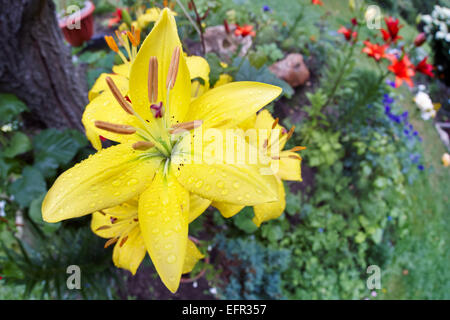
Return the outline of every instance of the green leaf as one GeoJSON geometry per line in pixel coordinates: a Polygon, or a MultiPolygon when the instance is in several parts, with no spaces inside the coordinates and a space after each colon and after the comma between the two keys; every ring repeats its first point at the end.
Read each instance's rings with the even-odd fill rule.
{"type": "Polygon", "coordinates": [[[31,150],[32,146],[30,140],[27,135],[21,132],[15,132],[9,142],[8,146],[4,149],[3,154],[6,158],[12,158],[16,156],[24,153],[30,150],[31,150]]]}
{"type": "Polygon", "coordinates": [[[240,229],[247,233],[251,233],[255,232],[258,228],[253,222],[252,220],[253,216],[253,211],[251,207],[245,207],[242,211],[237,214],[232,218],[235,225],[240,229]]]}
{"type": "Polygon", "coordinates": [[[364,233],[360,232],[359,231],[355,238],[356,243],[361,243],[365,241],[366,237],[366,235],[364,233]]]}
{"type": "MultiPolygon", "coordinates": [[[[292,97],[294,91],[290,85],[284,81],[278,78],[266,67],[262,67],[259,69],[254,68],[249,62],[248,60],[244,60],[238,71],[234,77],[234,81],[255,81],[270,84],[281,87],[283,90],[283,94],[288,98],[292,97]]],[[[233,66],[238,67],[242,61],[241,58],[236,58],[233,62],[233,66]]]]}
{"type": "Polygon", "coordinates": [[[30,204],[29,211],[29,215],[32,220],[46,233],[52,233],[59,229],[59,228],[61,226],[61,222],[55,223],[49,223],[45,222],[42,218],[42,212],[41,210],[43,199],[44,201],[45,193],[40,196],[32,200],[30,204]]]}
{"type": "Polygon", "coordinates": [[[45,180],[41,173],[33,167],[28,166],[23,169],[22,177],[18,179],[11,184],[9,188],[9,192],[13,195],[16,202],[23,208],[28,207],[32,200],[38,197],[47,191],[46,184],[45,180]]]}
{"type": "Polygon", "coordinates": [[[12,121],[21,113],[28,110],[27,106],[13,94],[8,94],[0,93],[0,124],[8,123],[12,121]]]}
{"type": "Polygon", "coordinates": [[[50,177],[56,174],[56,170],[59,166],[63,166],[69,164],[79,150],[87,144],[87,141],[82,134],[75,130],[71,130],[59,131],[55,129],[48,129],[41,132],[41,133],[34,137],[33,141],[35,157],[34,167],[40,171],[46,177],[50,177]]]}

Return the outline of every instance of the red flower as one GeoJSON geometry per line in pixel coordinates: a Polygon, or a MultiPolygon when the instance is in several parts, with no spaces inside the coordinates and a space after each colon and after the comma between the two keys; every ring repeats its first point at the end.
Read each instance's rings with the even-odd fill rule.
{"type": "Polygon", "coordinates": [[[385,18],[385,22],[388,30],[382,29],[381,30],[382,35],[385,42],[395,42],[398,40],[402,39],[402,37],[398,35],[399,31],[403,26],[404,25],[399,25],[399,19],[395,19],[391,17],[387,18],[385,18]]]}
{"type": "Polygon", "coordinates": [[[434,69],[433,65],[427,63],[428,56],[421,61],[419,63],[415,68],[415,70],[431,77],[434,77],[434,75],[432,71],[434,69]]]}
{"type": "Polygon", "coordinates": [[[381,45],[375,44],[373,44],[369,41],[364,41],[365,47],[366,48],[363,48],[362,52],[367,54],[370,57],[374,58],[377,62],[381,60],[382,58],[391,59],[393,56],[385,52],[386,50],[389,46],[388,44],[381,45]]]}
{"type": "Polygon", "coordinates": [[[390,59],[392,63],[388,68],[388,70],[394,73],[396,77],[395,84],[397,88],[405,81],[410,87],[413,87],[413,82],[411,78],[415,75],[415,67],[411,62],[406,54],[402,57],[404,58],[400,59],[394,56],[390,59]]]}
{"type": "Polygon", "coordinates": [[[110,28],[114,25],[120,22],[122,18],[122,10],[118,8],[117,8],[112,17],[108,21],[108,27],[110,28]]]}
{"type": "Polygon", "coordinates": [[[320,0],[313,0],[310,2],[314,5],[319,5],[323,6],[323,2],[320,0]]]}
{"type": "Polygon", "coordinates": [[[249,35],[253,37],[257,34],[253,31],[253,26],[245,24],[243,27],[242,25],[242,27],[237,24],[236,23],[236,28],[234,32],[236,36],[240,36],[245,37],[249,35]]]}
{"type": "Polygon", "coordinates": [[[353,26],[357,26],[358,24],[358,22],[356,18],[353,18],[352,17],[351,22],[353,26]]]}
{"type": "Polygon", "coordinates": [[[343,26],[336,32],[343,34],[344,35],[346,40],[349,41],[352,39],[350,38],[356,39],[357,37],[357,33],[356,31],[352,31],[352,29],[349,29],[343,26]]]}

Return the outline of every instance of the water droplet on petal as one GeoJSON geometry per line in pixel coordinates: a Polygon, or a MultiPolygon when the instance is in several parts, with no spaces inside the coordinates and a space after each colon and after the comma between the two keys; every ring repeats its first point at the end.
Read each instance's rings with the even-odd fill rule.
{"type": "Polygon", "coordinates": [[[167,259],[167,263],[171,264],[175,262],[176,260],[176,256],[172,254],[168,256],[167,259]]]}

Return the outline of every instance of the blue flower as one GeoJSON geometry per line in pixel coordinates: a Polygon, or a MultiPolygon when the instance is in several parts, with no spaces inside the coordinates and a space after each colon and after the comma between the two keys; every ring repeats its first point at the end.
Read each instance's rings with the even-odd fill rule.
{"type": "Polygon", "coordinates": [[[392,221],[392,217],[390,216],[388,216],[387,219],[388,221],[392,221]]]}
{"type": "Polygon", "coordinates": [[[387,80],[386,83],[393,88],[396,88],[396,85],[394,81],[387,80]]]}
{"type": "Polygon", "coordinates": [[[323,228],[320,228],[318,229],[319,233],[323,233],[324,229],[323,231],[323,228]]]}
{"type": "Polygon", "coordinates": [[[263,6],[263,11],[266,12],[270,12],[271,10],[272,9],[268,6],[266,5],[263,6]]]}
{"type": "Polygon", "coordinates": [[[413,133],[413,136],[417,136],[418,134],[417,130],[416,132],[415,130],[413,133]]]}
{"type": "Polygon", "coordinates": [[[404,128],[403,133],[408,136],[409,134],[409,132],[406,128],[405,130],[404,128]]]}
{"type": "Polygon", "coordinates": [[[421,171],[423,171],[425,169],[423,165],[418,165],[418,169],[421,171]]]}

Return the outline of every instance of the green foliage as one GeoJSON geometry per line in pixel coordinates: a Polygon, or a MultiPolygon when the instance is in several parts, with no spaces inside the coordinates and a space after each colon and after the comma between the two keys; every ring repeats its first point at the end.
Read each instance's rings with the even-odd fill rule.
{"type": "Polygon", "coordinates": [[[10,94],[0,93],[0,126],[5,124],[10,123],[23,112],[28,111],[28,109],[25,104],[21,101],[14,95],[10,94]]]}
{"type": "Polygon", "coordinates": [[[215,240],[218,249],[221,255],[223,266],[232,272],[226,283],[219,286],[218,291],[218,296],[223,299],[230,299],[234,300],[245,299],[251,300],[258,299],[283,299],[283,294],[280,289],[281,285],[281,273],[286,270],[289,263],[289,250],[278,250],[263,246],[253,239],[249,238],[245,238],[227,239],[220,235],[215,240]]]}
{"type": "Polygon", "coordinates": [[[257,69],[251,65],[247,59],[243,60],[238,57],[233,62],[234,67],[238,68],[237,72],[234,76],[234,81],[255,81],[270,84],[281,87],[285,96],[289,98],[293,95],[293,89],[285,81],[281,80],[274,75],[268,68],[264,67],[257,69]]]}
{"type": "Polygon", "coordinates": [[[28,109],[14,97],[7,96],[0,111],[9,122],[4,123],[7,129],[0,131],[0,142],[3,146],[0,150],[0,215],[2,219],[0,225],[0,273],[4,278],[2,285],[9,287],[9,294],[13,295],[18,291],[22,291],[24,297],[57,299],[68,298],[112,298],[114,293],[111,276],[111,251],[103,249],[102,241],[90,231],[86,219],[80,224],[64,225],[60,223],[50,224],[43,221],[41,209],[43,199],[48,187],[52,184],[57,174],[90,152],[86,149],[88,142],[82,134],[74,130],[63,130],[49,129],[41,131],[30,139],[21,129],[20,113],[28,109]],[[82,290],[68,290],[66,286],[67,267],[73,264],[79,265],[82,269],[82,290]],[[23,226],[20,226],[20,237],[18,236],[19,228],[14,223],[18,214],[23,218],[23,226]]]}

